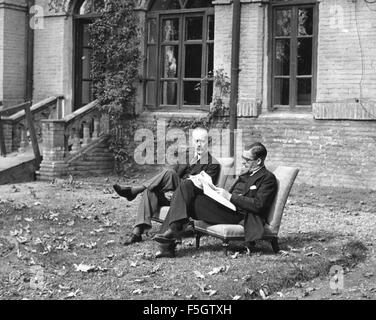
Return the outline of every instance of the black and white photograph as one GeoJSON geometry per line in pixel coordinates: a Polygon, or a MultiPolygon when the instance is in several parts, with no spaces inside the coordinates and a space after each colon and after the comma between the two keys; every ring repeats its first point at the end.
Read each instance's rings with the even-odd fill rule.
{"type": "Polygon", "coordinates": [[[128,307],[141,317],[196,318],[207,316],[226,318],[263,301],[376,300],[376,0],[0,0],[0,300],[78,301],[89,300],[136,302],[128,307]]]}

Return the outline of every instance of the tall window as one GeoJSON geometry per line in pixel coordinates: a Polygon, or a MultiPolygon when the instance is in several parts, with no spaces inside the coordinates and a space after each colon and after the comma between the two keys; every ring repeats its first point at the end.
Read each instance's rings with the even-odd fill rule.
{"type": "Polygon", "coordinates": [[[213,94],[213,84],[212,80],[202,81],[213,68],[214,44],[214,11],[210,0],[156,0],[152,5],[147,17],[146,75],[145,92],[145,105],[152,108],[158,107],[165,108],[208,108],[213,94]]]}
{"type": "Polygon", "coordinates": [[[315,83],[315,61],[316,57],[315,53],[316,27],[316,11],[315,5],[303,5],[285,6],[273,6],[272,19],[272,48],[273,52],[272,67],[272,102],[274,107],[288,107],[292,109],[302,107],[310,106],[312,102],[315,83]]]}
{"type": "Polygon", "coordinates": [[[74,9],[74,21],[75,43],[74,81],[74,109],[76,110],[89,103],[94,99],[92,88],[92,80],[90,75],[91,65],[92,48],[89,45],[89,35],[88,28],[90,23],[98,16],[97,12],[101,5],[103,7],[103,0],[82,0],[77,2],[76,6],[74,9]]]}

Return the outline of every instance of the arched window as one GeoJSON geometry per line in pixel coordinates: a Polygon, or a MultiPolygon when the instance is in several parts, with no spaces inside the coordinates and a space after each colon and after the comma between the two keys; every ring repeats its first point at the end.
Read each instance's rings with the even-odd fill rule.
{"type": "Polygon", "coordinates": [[[98,10],[104,5],[104,0],[78,0],[74,8],[74,32],[75,36],[74,49],[74,111],[89,103],[94,99],[92,89],[92,82],[90,74],[91,66],[92,49],[89,44],[89,36],[88,27],[98,15],[98,10]]]}
{"type": "Polygon", "coordinates": [[[214,11],[211,0],[154,0],[147,15],[146,49],[145,92],[145,107],[152,109],[159,107],[164,108],[198,108],[207,109],[211,101],[213,90],[213,81],[202,81],[213,68],[214,46],[214,11]]]}

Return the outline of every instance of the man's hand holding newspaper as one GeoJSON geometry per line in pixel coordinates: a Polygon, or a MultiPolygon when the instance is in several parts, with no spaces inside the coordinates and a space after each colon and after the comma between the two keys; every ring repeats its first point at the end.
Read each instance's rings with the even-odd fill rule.
{"type": "Polygon", "coordinates": [[[231,198],[231,193],[222,188],[217,187],[213,184],[210,176],[205,172],[203,171],[198,174],[187,178],[192,181],[197,188],[203,189],[204,194],[225,206],[235,211],[237,210],[234,204],[229,201],[231,198]]]}

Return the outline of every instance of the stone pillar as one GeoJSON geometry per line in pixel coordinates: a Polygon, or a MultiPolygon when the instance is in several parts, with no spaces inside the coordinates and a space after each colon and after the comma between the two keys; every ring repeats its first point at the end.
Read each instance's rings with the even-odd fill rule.
{"type": "Polygon", "coordinates": [[[66,175],[67,171],[68,165],[65,161],[66,148],[65,143],[65,120],[42,120],[43,132],[43,138],[45,142],[43,154],[43,160],[40,167],[40,179],[50,179],[66,175]]]}
{"type": "Polygon", "coordinates": [[[18,149],[18,152],[23,153],[25,152],[28,145],[27,135],[27,131],[25,127],[22,126],[18,129],[20,129],[20,145],[18,149]]]}
{"type": "Polygon", "coordinates": [[[4,121],[3,119],[3,132],[4,142],[7,154],[12,152],[13,144],[13,134],[12,129],[13,131],[13,126],[11,121],[4,121]]]}
{"type": "Polygon", "coordinates": [[[98,117],[95,117],[94,120],[94,130],[92,135],[92,139],[97,139],[99,137],[100,131],[100,121],[98,117]]]}
{"type": "Polygon", "coordinates": [[[83,142],[82,147],[86,147],[91,141],[90,132],[90,124],[88,122],[84,122],[83,125],[83,142]]]}
{"type": "Polygon", "coordinates": [[[72,129],[73,133],[73,141],[72,148],[70,153],[73,154],[78,153],[81,148],[79,132],[79,130],[78,128],[74,128],[72,129]]]}

